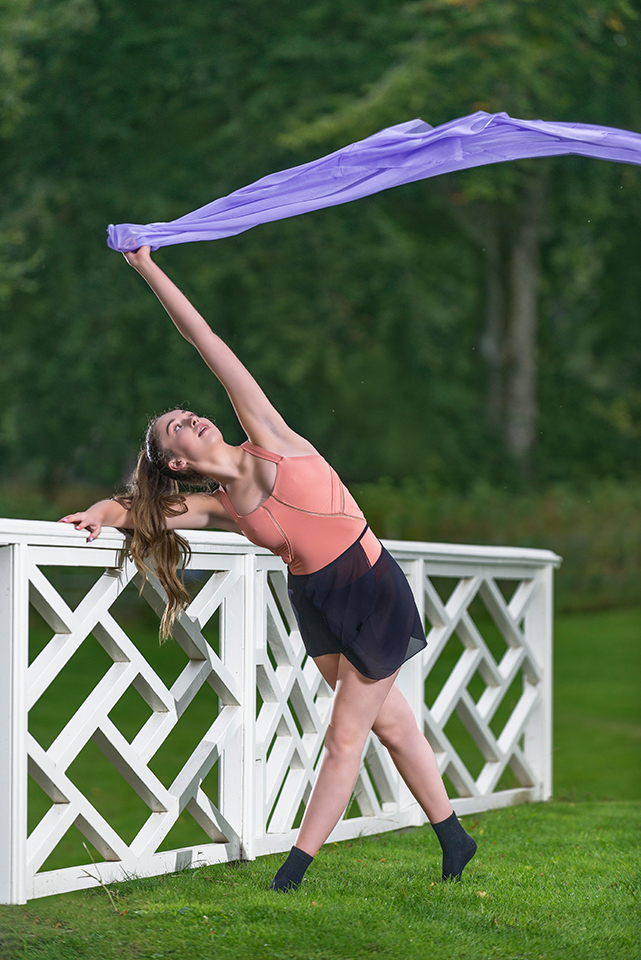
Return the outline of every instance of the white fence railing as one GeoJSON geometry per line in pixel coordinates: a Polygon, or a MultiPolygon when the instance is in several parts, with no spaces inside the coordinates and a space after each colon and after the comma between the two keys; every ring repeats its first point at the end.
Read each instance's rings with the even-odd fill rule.
{"type": "MultiPolygon", "coordinates": [[[[176,630],[176,642],[160,647],[149,639],[162,607],[159,584],[151,581],[138,601],[136,569],[123,556],[124,537],[109,529],[92,545],[70,527],[47,522],[0,520],[0,902],[10,903],[130,877],[160,874],[192,865],[234,860],[289,849],[313,781],[331,703],[331,692],[305,654],[287,598],[286,571],[280,560],[233,534],[190,531],[195,598],[176,630]],[[140,821],[119,826],[129,807],[119,800],[121,788],[129,791],[140,821]],[[73,853],[63,860],[72,834],[87,852],[73,853]],[[198,724],[190,726],[189,711],[198,700],[198,724]],[[140,626],[151,606],[155,623],[140,626]],[[192,825],[197,840],[180,841],[192,825]]],[[[429,632],[427,650],[404,665],[399,681],[436,753],[459,815],[551,796],[552,574],[560,559],[549,551],[400,542],[386,543],[409,578],[429,632]]],[[[331,837],[335,840],[425,823],[425,819],[373,734],[367,744],[352,804],[331,837]]]]}

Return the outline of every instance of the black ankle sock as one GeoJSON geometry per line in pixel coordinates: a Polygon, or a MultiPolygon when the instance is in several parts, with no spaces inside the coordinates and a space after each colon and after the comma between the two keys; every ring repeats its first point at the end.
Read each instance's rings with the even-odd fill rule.
{"type": "Polygon", "coordinates": [[[443,852],[443,860],[442,877],[444,881],[452,879],[460,882],[463,869],[475,854],[478,844],[466,833],[454,812],[447,819],[432,825],[441,845],[443,852]]]}
{"type": "Polygon", "coordinates": [[[271,884],[269,889],[287,892],[297,889],[300,885],[306,870],[314,858],[298,848],[292,847],[287,859],[277,872],[271,884]]]}

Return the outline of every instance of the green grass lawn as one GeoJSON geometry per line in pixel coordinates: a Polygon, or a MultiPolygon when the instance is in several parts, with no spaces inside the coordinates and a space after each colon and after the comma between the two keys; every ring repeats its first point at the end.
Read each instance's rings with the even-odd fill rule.
{"type": "Polygon", "coordinates": [[[641,608],[557,617],[555,628],[554,691],[554,792],[555,797],[641,799],[641,608]]]}
{"type": "Polygon", "coordinates": [[[430,827],[323,847],[298,893],[274,894],[266,888],[283,856],[266,857],[240,866],[220,865],[168,876],[111,886],[115,910],[102,889],[34,901],[26,907],[0,907],[0,929],[4,929],[0,954],[1,960],[81,960],[164,958],[175,960],[261,960],[358,960],[364,958],[466,960],[638,960],[641,935],[639,912],[641,804],[630,802],[558,802],[495,811],[464,821],[480,845],[476,859],[467,867],[462,884],[440,883],[439,848],[430,827]]]}
{"type": "MultiPolygon", "coordinates": [[[[641,608],[558,617],[555,625],[554,782],[555,802],[488,813],[466,821],[481,848],[460,886],[439,883],[438,847],[430,827],[323,848],[298,894],[279,897],[265,890],[282,857],[264,858],[240,867],[221,866],[112,886],[118,912],[114,912],[103,889],[34,901],[27,907],[0,907],[0,960],[27,958],[238,958],[286,957],[337,960],[365,957],[521,958],[616,959],[641,957],[639,918],[641,826],[641,697],[641,608]]],[[[145,817],[145,807],[113,773],[98,750],[89,749],[73,774],[106,817],[128,837],[145,817]]],[[[32,728],[46,746],[105,668],[104,653],[88,644],[73,657],[62,686],[33,713],[32,728]]],[[[184,727],[157,771],[173,776],[171,754],[184,754],[207,727],[217,704],[205,695],[193,705],[192,723],[184,727]]],[[[149,713],[136,699],[119,707],[118,722],[130,736],[149,713]]],[[[47,866],[88,860],[78,838],[70,834],[47,866]]],[[[170,682],[185,660],[175,644],[160,651],[159,673],[170,682]]],[[[138,638],[141,645],[158,654],[151,622],[138,638]]],[[[173,842],[189,842],[189,823],[178,824],[173,842]]],[[[45,800],[34,791],[31,816],[36,817],[45,800]]]]}

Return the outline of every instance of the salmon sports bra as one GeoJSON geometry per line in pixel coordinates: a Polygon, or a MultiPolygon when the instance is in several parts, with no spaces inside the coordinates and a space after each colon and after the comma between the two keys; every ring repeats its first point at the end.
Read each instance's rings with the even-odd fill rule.
{"type": "Polygon", "coordinates": [[[283,457],[246,440],[241,447],[253,456],[275,463],[277,467],[276,479],[271,493],[263,503],[246,515],[238,515],[223,486],[216,491],[224,507],[246,537],[255,544],[266,548],[283,559],[293,575],[314,573],[334,560],[362,536],[361,543],[370,563],[374,564],[380,555],[381,547],[377,538],[367,526],[363,513],[332,467],[318,454],[290,457],[283,457]]]}

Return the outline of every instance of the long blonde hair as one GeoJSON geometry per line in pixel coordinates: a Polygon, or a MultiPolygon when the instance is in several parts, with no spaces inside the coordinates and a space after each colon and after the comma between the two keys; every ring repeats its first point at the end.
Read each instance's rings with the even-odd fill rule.
{"type": "Polygon", "coordinates": [[[156,436],[157,417],[150,422],[146,432],[144,445],[139,454],[136,466],[128,482],[124,493],[114,499],[131,512],[133,532],[129,547],[129,553],[143,579],[143,585],[151,572],[150,561],[167,597],[166,606],[161,620],[159,634],[161,642],[171,636],[176,618],[191,601],[184,584],[184,570],[191,557],[191,549],[186,539],[167,527],[165,518],[180,516],[186,512],[185,494],[181,490],[181,484],[213,492],[217,484],[192,470],[173,471],[167,466],[174,454],[160,446],[156,436]]]}

